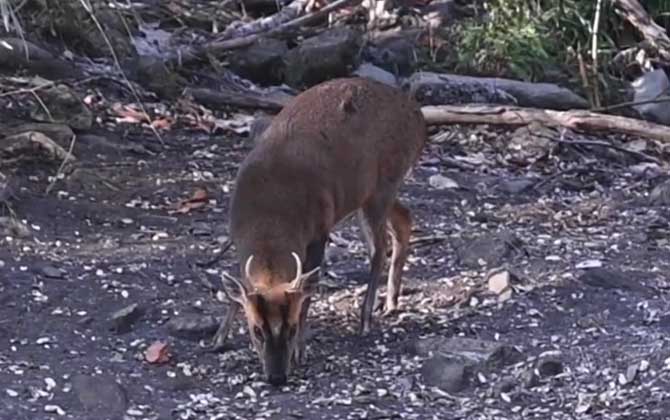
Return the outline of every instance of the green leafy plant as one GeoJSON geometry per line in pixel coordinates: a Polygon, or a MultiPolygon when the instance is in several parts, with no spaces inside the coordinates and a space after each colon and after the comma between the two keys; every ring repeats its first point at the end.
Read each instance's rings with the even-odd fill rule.
{"type": "Polygon", "coordinates": [[[666,17],[670,16],[670,0],[649,0],[643,3],[649,12],[653,17],[666,17]]]}
{"type": "MultiPolygon", "coordinates": [[[[485,19],[465,21],[461,24],[457,46],[457,69],[484,75],[504,75],[530,81],[542,79],[549,70],[562,71],[579,65],[576,55],[592,43],[591,27],[595,9],[595,1],[565,0],[491,0],[485,4],[485,19]]],[[[613,44],[612,40],[606,35],[607,31],[599,31],[598,38],[599,51],[606,53],[613,44]]],[[[614,28],[606,20],[609,10],[603,10],[601,27],[614,28]]],[[[572,75],[579,72],[566,71],[572,75]]]]}

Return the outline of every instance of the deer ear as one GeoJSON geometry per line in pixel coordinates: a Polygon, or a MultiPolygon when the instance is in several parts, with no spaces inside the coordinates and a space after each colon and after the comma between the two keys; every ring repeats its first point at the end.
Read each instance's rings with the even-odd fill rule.
{"type": "Polygon", "coordinates": [[[238,304],[243,305],[247,300],[248,290],[244,287],[243,283],[234,277],[224,272],[222,278],[223,290],[229,300],[238,304]]]}
{"type": "Polygon", "coordinates": [[[296,279],[291,283],[290,291],[296,293],[300,293],[306,296],[314,294],[319,281],[319,273],[320,267],[317,267],[312,270],[306,273],[302,274],[296,279]]]}

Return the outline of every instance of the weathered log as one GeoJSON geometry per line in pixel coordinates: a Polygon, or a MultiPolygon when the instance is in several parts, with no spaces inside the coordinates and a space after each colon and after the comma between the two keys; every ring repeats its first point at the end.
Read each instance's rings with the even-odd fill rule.
{"type": "Polygon", "coordinates": [[[283,32],[312,22],[340,9],[360,2],[362,0],[337,0],[319,10],[296,18],[285,22],[281,19],[272,20],[264,25],[265,31],[254,33],[237,38],[212,41],[198,47],[194,46],[178,49],[170,54],[166,60],[170,63],[183,65],[201,58],[207,54],[212,54],[216,55],[227,51],[248,46],[252,44],[261,37],[266,36],[275,35],[283,32]]]}
{"type": "Polygon", "coordinates": [[[417,72],[406,83],[409,89],[423,105],[451,105],[469,103],[494,103],[506,105],[515,104],[525,107],[544,108],[563,110],[588,108],[588,102],[582,97],[567,89],[551,83],[533,83],[501,78],[478,77],[426,72],[417,72]]]}
{"type": "Polygon", "coordinates": [[[617,13],[625,19],[640,32],[641,36],[653,47],[660,58],[667,63],[670,63],[670,38],[664,28],[655,23],[638,0],[615,0],[614,3],[617,9],[617,13]]]}
{"type": "Polygon", "coordinates": [[[37,152],[41,152],[49,159],[63,161],[73,161],[77,158],[70,153],[53,140],[41,132],[35,131],[28,131],[18,134],[5,137],[0,141],[0,152],[2,155],[15,156],[21,156],[26,155],[31,156],[37,152]]]}
{"type": "Polygon", "coordinates": [[[54,56],[49,52],[32,43],[18,38],[6,37],[0,37],[0,73],[13,74],[20,70],[26,70],[29,74],[38,75],[51,80],[81,77],[82,73],[71,64],[54,56]]]}
{"type": "Polygon", "coordinates": [[[666,126],[626,117],[602,114],[583,110],[559,111],[530,108],[503,106],[479,105],[464,106],[426,106],[421,108],[428,125],[453,124],[487,124],[510,125],[518,126],[538,122],[551,127],[562,127],[578,131],[595,132],[613,132],[656,139],[665,142],[670,142],[670,129],[666,126]]]}
{"type": "Polygon", "coordinates": [[[284,105],[286,98],[265,96],[249,91],[240,91],[226,90],[220,91],[204,88],[187,88],[183,94],[192,96],[198,102],[204,105],[215,109],[228,106],[233,106],[245,108],[262,109],[273,111],[279,111],[284,105]]]}
{"type": "Polygon", "coordinates": [[[290,21],[300,16],[309,0],[294,0],[276,13],[270,16],[260,18],[250,22],[243,22],[239,21],[231,23],[222,33],[219,41],[247,36],[269,31],[280,25],[290,21]]]}

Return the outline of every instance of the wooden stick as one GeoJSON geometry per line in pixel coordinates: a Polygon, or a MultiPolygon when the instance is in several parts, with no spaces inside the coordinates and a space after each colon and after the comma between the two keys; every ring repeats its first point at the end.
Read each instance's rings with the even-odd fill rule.
{"type": "Polygon", "coordinates": [[[614,132],[643,137],[652,138],[664,142],[670,142],[670,127],[649,122],[620,116],[601,114],[583,110],[560,111],[504,106],[482,105],[446,106],[425,106],[421,108],[428,125],[453,124],[474,124],[527,125],[533,122],[538,122],[551,127],[563,127],[578,131],[587,131],[614,132]]]}

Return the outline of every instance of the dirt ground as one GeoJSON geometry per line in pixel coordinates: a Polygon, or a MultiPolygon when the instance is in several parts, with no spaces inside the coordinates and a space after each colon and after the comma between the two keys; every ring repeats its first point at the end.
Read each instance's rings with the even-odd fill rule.
{"type": "MultiPolygon", "coordinates": [[[[0,418],[5,419],[390,419],[666,419],[670,410],[670,330],[668,205],[653,205],[647,196],[664,177],[650,175],[625,153],[610,155],[594,148],[562,147],[530,166],[516,164],[505,144],[517,133],[480,128],[451,127],[441,130],[450,137],[435,136],[401,194],[416,216],[415,243],[405,276],[401,314],[387,320],[376,316],[377,326],[368,337],[356,335],[358,310],[368,265],[354,226],[347,224],[333,236],[321,290],[312,312],[307,362],[295,371],[287,387],[276,389],[264,383],[241,319],[237,320],[229,350],[214,354],[205,347],[213,333],[211,316],[222,318],[226,305],[217,299],[221,271],[236,268],[235,249],[227,247],[227,208],[236,169],[252,142],[222,134],[211,136],[176,131],[165,139],[168,148],[154,155],[101,145],[93,134],[78,138],[78,170],[57,183],[49,195],[43,194],[59,164],[35,161],[19,168],[12,211],[32,229],[31,238],[0,238],[0,418]],[[441,366],[425,364],[430,357],[415,349],[431,337],[459,337],[503,343],[519,356],[510,362],[476,374],[456,393],[436,387],[442,379],[431,377],[441,366]],[[210,193],[209,205],[185,214],[171,214],[168,207],[204,185],[210,193]],[[488,290],[487,272],[500,266],[512,273],[512,296],[503,300],[488,290]],[[169,344],[170,360],[161,366],[144,362],[144,350],[157,339],[169,344]],[[192,319],[202,334],[189,340],[170,333],[170,321],[192,319]],[[115,312],[137,303],[137,317],[114,331],[110,319],[115,312]],[[554,356],[556,373],[537,372],[536,358],[554,356]],[[441,190],[428,180],[438,173],[459,184],[441,190]]],[[[124,137],[116,132],[98,132],[113,142],[159,150],[151,134],[124,137]]]]}

